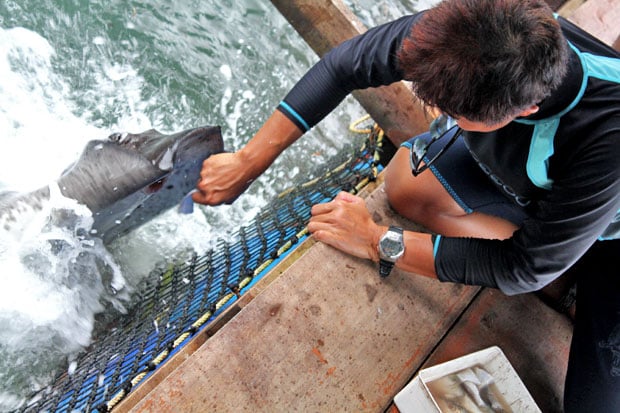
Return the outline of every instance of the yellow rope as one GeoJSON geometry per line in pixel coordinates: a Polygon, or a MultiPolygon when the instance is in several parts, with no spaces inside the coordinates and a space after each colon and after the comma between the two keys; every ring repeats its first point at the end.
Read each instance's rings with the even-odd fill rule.
{"type": "Polygon", "coordinates": [[[368,134],[372,132],[372,130],[370,129],[358,129],[357,126],[361,123],[369,119],[370,119],[370,115],[368,114],[361,118],[356,121],[352,122],[349,127],[349,131],[356,133],[363,133],[368,134]]]}

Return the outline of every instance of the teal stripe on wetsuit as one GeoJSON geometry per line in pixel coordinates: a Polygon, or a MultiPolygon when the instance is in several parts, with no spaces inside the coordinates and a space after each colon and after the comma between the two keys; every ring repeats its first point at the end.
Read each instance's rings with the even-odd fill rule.
{"type": "Polygon", "coordinates": [[[280,101],[279,107],[283,108],[284,110],[298,121],[300,125],[304,128],[303,132],[307,132],[310,128],[310,127],[306,121],[304,120],[302,116],[289,105],[284,101],[280,101]]]}
{"type": "MultiPolygon", "coordinates": [[[[540,120],[532,120],[518,119],[514,122],[534,125],[534,129],[526,167],[527,174],[532,183],[538,187],[549,190],[554,182],[548,176],[549,158],[554,154],[554,138],[562,116],[576,106],[583,96],[587,85],[588,78],[591,77],[620,84],[620,59],[594,55],[590,53],[582,52],[569,42],[570,46],[579,58],[583,71],[583,80],[578,94],[571,104],[561,112],[551,117],[540,120]]],[[[614,220],[599,238],[603,240],[616,239],[620,238],[620,209],[614,220]]]]}
{"type": "Polygon", "coordinates": [[[578,94],[571,104],[558,114],[542,120],[536,120],[516,119],[515,122],[525,124],[534,125],[534,129],[526,168],[529,179],[538,187],[545,189],[551,189],[553,182],[548,176],[549,158],[554,154],[554,138],[562,116],[574,108],[582,98],[586,88],[588,78],[593,77],[612,82],[620,83],[620,59],[598,56],[581,52],[569,42],[569,44],[580,60],[584,72],[581,86],[578,94]]]}

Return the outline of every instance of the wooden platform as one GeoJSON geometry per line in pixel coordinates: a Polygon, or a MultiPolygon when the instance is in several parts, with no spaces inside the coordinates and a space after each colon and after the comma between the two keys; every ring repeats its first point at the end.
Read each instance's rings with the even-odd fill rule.
{"type": "MultiPolygon", "coordinates": [[[[392,398],[421,369],[495,344],[502,349],[543,412],[561,412],[563,384],[572,329],[570,318],[548,307],[536,294],[507,297],[495,290],[441,283],[397,270],[385,280],[379,278],[373,263],[345,255],[325,245],[308,240],[286,261],[282,263],[225,313],[219,321],[204,331],[117,406],[113,412],[347,412],[375,412],[396,411],[392,398]]],[[[603,24],[601,37],[610,44],[618,38],[617,16],[620,6],[620,0],[568,1],[560,13],[585,26],[603,24]]],[[[367,190],[367,201],[377,221],[415,228],[414,224],[394,214],[387,205],[380,181],[367,190]]]]}
{"type": "MultiPolygon", "coordinates": [[[[323,244],[316,244],[309,239],[306,252],[251,301],[243,304],[238,313],[191,355],[180,355],[175,362],[178,366],[169,376],[142,384],[114,411],[151,412],[307,411],[320,412],[349,411],[380,412],[392,408],[393,397],[412,377],[420,367],[433,364],[496,344],[503,349],[544,411],[559,411],[571,329],[570,320],[546,306],[534,294],[508,298],[495,291],[438,282],[396,270],[389,278],[381,280],[373,263],[345,255],[323,244]]],[[[411,229],[416,226],[391,213],[381,185],[366,198],[377,221],[395,223],[411,229]]]]}

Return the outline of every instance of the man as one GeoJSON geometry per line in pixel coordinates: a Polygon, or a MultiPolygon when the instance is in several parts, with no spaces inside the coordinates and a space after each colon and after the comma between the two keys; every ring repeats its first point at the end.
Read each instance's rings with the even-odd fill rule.
{"type": "Polygon", "coordinates": [[[620,231],[620,58],[616,52],[561,18],[556,18],[543,0],[445,0],[430,10],[374,28],[332,50],[299,81],[250,142],[236,153],[212,156],[204,164],[194,201],[212,205],[233,201],[266,169],[281,152],[336,107],[351,90],[390,84],[404,79],[412,82],[414,93],[429,106],[435,107],[443,113],[431,126],[430,133],[407,142],[397,152],[385,171],[385,186],[389,202],[397,212],[431,230],[435,235],[376,225],[361,198],[342,192],[331,202],[314,206],[308,228],[315,238],[352,255],[379,262],[380,275],[387,276],[393,267],[446,281],[498,288],[508,295],[538,290],[571,268],[578,273],[577,312],[566,383],[564,408],[568,412],[620,412],[620,278],[617,273],[620,231]]]}

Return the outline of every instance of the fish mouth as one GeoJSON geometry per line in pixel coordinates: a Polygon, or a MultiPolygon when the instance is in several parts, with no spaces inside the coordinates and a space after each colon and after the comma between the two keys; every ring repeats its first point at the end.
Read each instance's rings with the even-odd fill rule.
{"type": "Polygon", "coordinates": [[[149,185],[144,189],[145,193],[149,194],[153,194],[157,192],[163,188],[168,177],[164,177],[154,182],[149,185]]]}

